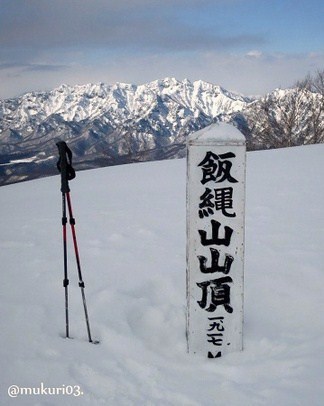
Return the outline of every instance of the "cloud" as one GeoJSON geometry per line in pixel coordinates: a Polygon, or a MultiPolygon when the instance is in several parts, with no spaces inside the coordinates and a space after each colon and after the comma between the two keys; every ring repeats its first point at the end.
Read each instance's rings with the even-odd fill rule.
{"type": "Polygon", "coordinates": [[[25,66],[25,70],[27,71],[36,72],[56,72],[64,70],[69,69],[69,66],[67,65],[54,65],[36,64],[29,64],[25,66]]]}
{"type": "Polygon", "coordinates": [[[44,65],[29,67],[10,67],[0,70],[0,80],[2,84],[0,91],[0,99],[20,94],[27,91],[51,89],[65,83],[70,85],[101,82],[109,83],[122,82],[140,84],[169,76],[175,77],[180,80],[187,78],[193,81],[200,79],[220,85],[229,90],[237,91],[247,95],[261,95],[278,87],[290,87],[298,80],[302,80],[307,74],[323,69],[324,63],[324,53],[299,54],[289,55],[264,53],[256,58],[242,54],[211,51],[206,52],[188,53],[184,55],[178,53],[162,55],[158,53],[145,55],[120,55],[113,58],[107,57],[102,59],[100,65],[84,59],[82,63],[72,63],[54,68],[49,67],[44,69],[44,65]]]}
{"type": "MultiPolygon", "coordinates": [[[[193,65],[192,72],[199,63],[195,59],[205,52],[218,52],[233,51],[241,47],[249,49],[259,47],[266,41],[260,34],[241,31],[224,33],[218,26],[217,19],[213,19],[206,25],[203,20],[207,11],[219,4],[243,0],[162,0],[57,0],[53,1],[35,0],[0,0],[0,66],[2,86],[0,90],[0,99],[34,89],[48,89],[64,82],[73,84],[94,81],[130,81],[138,83],[170,75],[175,71],[178,77],[182,77],[186,74],[188,61],[193,65]],[[180,72],[179,66],[184,68],[184,74],[180,72]],[[153,79],[152,72],[156,75],[153,79]],[[149,69],[151,63],[153,68],[149,69]]],[[[198,71],[194,76],[199,77],[198,71]]]]}
{"type": "Polygon", "coordinates": [[[60,65],[44,64],[40,64],[12,62],[13,63],[0,63],[0,70],[6,70],[8,69],[19,70],[22,72],[28,72],[26,71],[35,72],[42,72],[40,71],[47,72],[59,71],[67,69],[70,67],[67,65],[60,65]]]}
{"type": "Polygon", "coordinates": [[[263,54],[261,51],[257,50],[252,50],[248,52],[247,51],[246,56],[249,58],[261,58],[263,54]]]}
{"type": "Polygon", "coordinates": [[[5,6],[0,15],[0,46],[7,48],[28,48],[31,53],[52,48],[90,47],[138,51],[176,51],[190,49],[194,50],[234,48],[246,44],[254,46],[264,42],[264,38],[256,34],[252,35],[243,32],[238,35],[225,35],[218,32],[216,23],[211,27],[206,27],[193,17],[199,14],[204,7],[221,3],[221,1],[203,0],[198,1],[190,0],[166,0],[162,1],[152,0],[115,1],[91,0],[57,0],[53,1],[33,0],[25,1],[17,0],[15,1],[5,1],[5,6]],[[190,14],[181,10],[190,10],[190,14]]]}
{"type": "MultiPolygon", "coordinates": [[[[109,83],[120,81],[139,84],[168,76],[174,76],[180,79],[187,77],[192,80],[203,79],[246,94],[263,93],[279,86],[289,86],[309,73],[324,66],[324,53],[284,54],[268,52],[270,36],[266,29],[263,33],[243,19],[242,26],[229,26],[220,20],[218,13],[220,7],[239,4],[243,6],[246,0],[74,0],[55,0],[51,1],[37,0],[0,0],[0,80],[2,84],[0,98],[12,96],[25,91],[52,88],[64,83],[72,84],[103,81],[109,83]]],[[[261,31],[263,26],[256,24],[261,31]]]]}

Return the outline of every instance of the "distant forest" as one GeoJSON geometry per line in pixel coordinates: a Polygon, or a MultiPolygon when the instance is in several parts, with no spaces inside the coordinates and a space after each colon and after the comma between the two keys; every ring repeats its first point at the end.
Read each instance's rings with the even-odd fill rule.
{"type": "Polygon", "coordinates": [[[284,91],[280,94],[280,90],[275,91],[258,100],[247,107],[241,117],[236,117],[236,121],[240,123],[239,126],[242,132],[246,135],[247,141],[247,148],[251,150],[277,148],[319,143],[324,143],[324,71],[319,71],[313,76],[309,75],[303,80],[296,83],[291,89],[284,91]]]}

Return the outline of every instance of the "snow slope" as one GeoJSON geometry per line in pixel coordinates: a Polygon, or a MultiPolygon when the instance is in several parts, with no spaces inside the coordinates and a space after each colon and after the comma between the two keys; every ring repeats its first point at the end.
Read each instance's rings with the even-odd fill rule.
{"type": "Polygon", "coordinates": [[[1,372],[0,405],[156,405],[167,406],[252,405],[313,406],[322,405],[324,397],[323,378],[324,319],[323,314],[324,261],[323,162],[324,144],[305,147],[248,153],[246,237],[244,351],[213,360],[187,356],[185,336],[185,159],[128,165],[80,172],[71,184],[71,193],[93,337],[102,340],[99,346],[86,342],[86,330],[73,253],[69,252],[71,341],[64,339],[64,301],[61,229],[61,200],[59,176],[0,188],[1,335],[0,348],[1,372]],[[15,384],[24,387],[39,387],[42,382],[45,387],[79,386],[84,395],[22,395],[12,400],[7,393],[8,386],[15,384]]]}

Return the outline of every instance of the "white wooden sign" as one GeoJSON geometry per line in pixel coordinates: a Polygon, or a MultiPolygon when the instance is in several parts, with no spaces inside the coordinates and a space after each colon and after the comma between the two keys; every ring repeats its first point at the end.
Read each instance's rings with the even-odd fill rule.
{"type": "Polygon", "coordinates": [[[209,358],[217,358],[228,352],[239,351],[243,349],[243,287],[244,241],[245,189],[245,168],[246,156],[245,137],[232,125],[221,123],[212,125],[191,135],[188,140],[187,151],[187,341],[189,353],[204,355],[209,358]]]}

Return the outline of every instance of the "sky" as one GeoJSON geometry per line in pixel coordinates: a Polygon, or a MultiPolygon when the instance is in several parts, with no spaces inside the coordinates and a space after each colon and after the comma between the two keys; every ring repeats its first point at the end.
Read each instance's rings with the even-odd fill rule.
{"type": "Polygon", "coordinates": [[[324,0],[105,0],[0,0],[0,99],[14,97],[28,91],[52,89],[64,83],[70,85],[102,82],[110,84],[117,82],[140,84],[167,77],[174,77],[180,80],[187,78],[192,81],[201,79],[247,95],[260,95],[279,87],[289,87],[306,76],[324,68],[324,0]]]}

